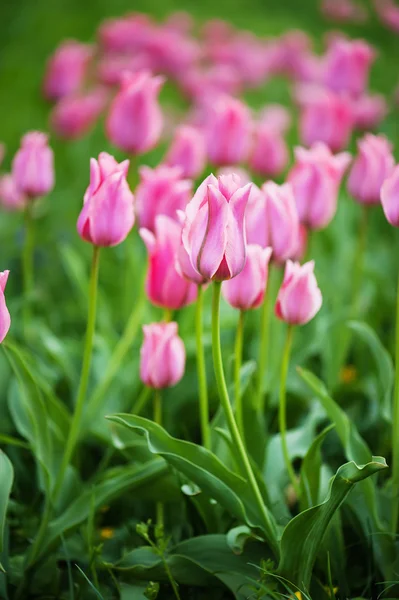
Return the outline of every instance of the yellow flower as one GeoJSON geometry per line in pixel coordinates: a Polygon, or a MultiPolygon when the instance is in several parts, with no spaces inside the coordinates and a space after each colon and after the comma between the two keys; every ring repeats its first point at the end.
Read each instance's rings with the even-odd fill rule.
{"type": "Polygon", "coordinates": [[[354,382],[357,378],[357,372],[356,368],[352,365],[346,365],[341,369],[340,374],[340,381],[345,384],[349,384],[354,382]]]}
{"type": "Polygon", "coordinates": [[[100,530],[101,537],[104,539],[112,539],[114,535],[114,530],[113,528],[105,527],[100,530]]]}

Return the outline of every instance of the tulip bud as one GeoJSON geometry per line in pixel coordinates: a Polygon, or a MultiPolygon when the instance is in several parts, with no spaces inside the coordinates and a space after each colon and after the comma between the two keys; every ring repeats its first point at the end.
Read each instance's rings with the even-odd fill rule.
{"type": "Polygon", "coordinates": [[[212,175],[205,179],[186,208],[186,217],[183,228],[182,240],[192,264],[205,279],[220,281],[234,277],[244,268],[246,255],[245,253],[246,245],[244,226],[244,213],[251,189],[251,183],[241,187],[240,180],[236,175],[222,176],[217,179],[212,175]]]}
{"type": "Polygon", "coordinates": [[[305,324],[311,320],[317,313],[320,309],[322,304],[322,296],[314,274],[314,260],[301,265],[288,260],[286,265],[283,282],[278,293],[275,309],[276,316],[287,323],[293,325],[300,325],[305,324]]]}
{"type": "Polygon", "coordinates": [[[268,265],[272,252],[271,248],[263,248],[257,245],[247,245],[247,257],[245,265],[242,271],[235,277],[228,281],[224,281],[222,285],[222,292],[224,297],[232,307],[242,310],[248,310],[257,308],[262,304],[266,289],[268,274],[268,265]]]}
{"type": "Polygon", "coordinates": [[[95,123],[106,105],[106,94],[103,89],[99,88],[85,94],[67,96],[59,101],[52,111],[51,118],[52,127],[59,136],[68,139],[75,139],[84,136],[95,123]]]}
{"type": "Polygon", "coordinates": [[[174,322],[168,323],[155,323],[143,326],[144,338],[140,353],[140,377],[143,383],[148,386],[156,389],[160,389],[176,385],[183,378],[185,367],[185,349],[183,341],[178,335],[178,325],[174,322]]]}
{"type": "Polygon", "coordinates": [[[87,69],[93,54],[93,48],[89,45],[80,43],[74,40],[67,40],[60,45],[50,59],[47,65],[44,82],[44,94],[48,100],[57,100],[63,97],[76,92],[81,86],[86,75],[87,69]]]}
{"type": "Polygon", "coordinates": [[[395,227],[399,227],[399,166],[396,166],[391,174],[384,182],[381,189],[381,200],[383,209],[388,222],[395,227]]]}
{"type": "Polygon", "coordinates": [[[206,165],[206,152],[204,136],[200,130],[194,127],[186,125],[182,125],[176,129],[174,138],[165,159],[165,164],[172,167],[177,166],[181,168],[183,177],[196,178],[202,173],[206,165]]]}
{"type": "Polygon", "coordinates": [[[164,81],[163,77],[159,76],[153,77],[146,70],[133,74],[125,74],[122,80],[120,89],[112,102],[106,122],[106,132],[111,142],[123,151],[134,154],[141,154],[155,147],[159,140],[161,134],[163,122],[162,114],[158,101],[158,95],[164,81]]]}
{"type": "Polygon", "coordinates": [[[4,294],[9,274],[9,270],[5,270],[7,271],[0,272],[0,343],[2,343],[6,336],[10,327],[11,321],[9,312],[6,305],[5,294],[4,294]]]}
{"type": "Polygon", "coordinates": [[[23,194],[32,199],[46,195],[54,188],[54,177],[53,152],[48,145],[48,136],[40,132],[29,132],[24,135],[21,143],[21,147],[14,156],[12,167],[12,176],[16,185],[23,194]]]}
{"type": "Polygon", "coordinates": [[[139,171],[141,180],[136,191],[136,208],[139,224],[139,226],[154,231],[156,216],[161,214],[177,220],[177,210],[184,210],[192,194],[192,181],[181,178],[182,174],[180,167],[169,167],[164,165],[160,165],[153,169],[145,166],[140,167],[139,171]]]}
{"type": "Polygon", "coordinates": [[[352,156],[346,152],[334,156],[326,145],[322,143],[315,143],[310,150],[299,147],[295,149],[296,163],[288,175],[288,180],[292,186],[300,221],[311,229],[322,229],[328,225],[336,213],[339,187],[344,173],[350,162],[352,156]]]}
{"type": "Polygon", "coordinates": [[[248,244],[257,244],[264,248],[271,247],[273,251],[272,259],[280,264],[292,256],[298,245],[299,220],[291,185],[289,184],[278,185],[271,181],[263,185],[262,190],[255,189],[251,194],[246,213],[246,229],[248,244]]]}
{"type": "Polygon", "coordinates": [[[19,189],[16,185],[15,181],[12,174],[6,174],[0,177],[0,205],[6,209],[11,211],[15,210],[19,210],[23,209],[26,205],[26,198],[19,189]]]}
{"type": "Polygon", "coordinates": [[[84,204],[78,219],[77,226],[78,233],[84,240],[97,246],[113,246],[123,242],[134,225],[134,197],[126,180],[129,164],[128,159],[119,164],[112,156],[104,152],[99,155],[98,161],[91,158],[90,165],[90,183],[84,196],[84,204]]]}
{"type": "Polygon", "coordinates": [[[375,57],[375,53],[371,46],[362,40],[347,40],[342,38],[336,40],[330,46],[324,59],[324,82],[327,87],[338,93],[345,92],[356,97],[362,94],[367,87],[370,67],[375,57]]]}
{"type": "Polygon", "coordinates": [[[359,203],[368,204],[378,204],[380,201],[381,188],[385,179],[390,176],[394,167],[394,159],[392,153],[392,146],[385,136],[381,135],[366,134],[363,138],[358,141],[358,154],[354,161],[348,180],[348,188],[349,192],[359,203]]]}
{"type": "Polygon", "coordinates": [[[196,285],[184,278],[176,267],[179,249],[181,244],[181,224],[164,215],[158,215],[155,219],[155,233],[145,228],[140,228],[140,235],[146,245],[149,255],[149,265],[146,282],[146,292],[151,302],[156,305],[171,310],[179,309],[191,303],[196,299],[197,289],[196,285]]]}

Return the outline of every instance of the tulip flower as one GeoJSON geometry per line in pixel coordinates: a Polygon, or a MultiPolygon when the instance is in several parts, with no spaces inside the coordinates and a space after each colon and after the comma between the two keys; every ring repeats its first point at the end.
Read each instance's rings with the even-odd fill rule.
{"type": "Polygon", "coordinates": [[[93,56],[93,48],[89,45],[80,43],[74,40],[67,40],[62,43],[50,59],[47,66],[43,85],[45,97],[50,100],[57,100],[63,97],[78,91],[82,84],[86,75],[89,64],[93,56]]]}
{"type": "Polygon", "coordinates": [[[97,246],[113,246],[123,242],[134,225],[134,198],[126,180],[129,164],[128,159],[119,164],[112,156],[104,152],[99,155],[98,161],[91,158],[90,165],[90,183],[84,196],[84,204],[78,219],[77,226],[78,233],[84,240],[97,246]]]}
{"type": "Polygon", "coordinates": [[[156,217],[161,214],[177,220],[177,210],[184,210],[191,197],[192,191],[192,182],[186,179],[182,179],[182,171],[180,167],[169,167],[164,165],[160,165],[154,169],[144,166],[139,168],[140,178],[140,182],[136,191],[136,208],[139,224],[139,226],[154,231],[156,217]]]}
{"type": "Polygon", "coordinates": [[[0,344],[4,341],[10,327],[11,322],[10,315],[8,309],[6,305],[5,294],[5,289],[7,282],[9,274],[9,270],[5,270],[7,271],[0,272],[0,344]]]}
{"type": "Polygon", "coordinates": [[[205,279],[219,281],[235,277],[242,270],[245,264],[246,252],[246,244],[244,226],[244,213],[251,189],[251,183],[241,187],[240,178],[234,175],[222,176],[217,179],[211,174],[200,186],[192,199],[186,207],[186,218],[183,226],[182,241],[194,267],[205,279]]]}
{"type": "Polygon", "coordinates": [[[385,98],[382,94],[366,95],[366,94],[353,100],[352,104],[352,108],[354,119],[354,125],[356,129],[368,131],[377,127],[386,116],[388,112],[388,106],[385,98]]]}
{"type": "Polygon", "coordinates": [[[27,200],[23,193],[19,189],[16,185],[15,181],[11,173],[0,176],[0,205],[6,209],[11,211],[15,210],[19,210],[23,209],[26,205],[27,200]]]}
{"type": "Polygon", "coordinates": [[[321,9],[326,18],[339,22],[346,23],[344,22],[361,23],[367,20],[367,13],[361,5],[356,3],[351,0],[322,0],[321,9]]]}
{"type": "Polygon", "coordinates": [[[161,389],[174,386],[181,380],[184,374],[185,366],[185,349],[183,341],[178,335],[178,325],[174,322],[167,323],[155,323],[143,326],[144,338],[140,353],[140,375],[142,382],[146,385],[155,389],[161,389]]]}
{"type": "Polygon", "coordinates": [[[396,166],[391,174],[384,182],[381,189],[381,202],[386,217],[389,223],[395,227],[399,227],[399,166],[396,166]]]}
{"type": "Polygon", "coordinates": [[[282,173],[288,164],[289,157],[288,148],[283,136],[274,126],[267,122],[260,122],[255,128],[254,135],[253,146],[249,161],[250,168],[256,173],[266,177],[275,177],[282,173]]]}
{"type": "Polygon", "coordinates": [[[144,228],[140,228],[140,234],[147,248],[149,255],[149,265],[146,283],[146,292],[151,302],[156,305],[171,310],[179,309],[195,301],[197,292],[197,286],[183,277],[176,266],[181,240],[181,224],[164,215],[158,215],[155,219],[154,232],[144,228]]]}
{"type": "Polygon", "coordinates": [[[348,189],[353,198],[360,203],[368,205],[373,204],[378,204],[380,201],[381,188],[385,179],[390,176],[394,167],[394,159],[392,153],[392,146],[385,136],[381,135],[365,134],[363,138],[358,141],[358,154],[353,163],[348,180],[348,189]]]}
{"type": "Polygon", "coordinates": [[[302,325],[308,323],[317,313],[320,309],[322,304],[322,296],[314,274],[314,261],[307,262],[303,265],[287,260],[283,282],[278,293],[275,309],[276,316],[287,323],[293,325],[302,325]]]}
{"type": "Polygon", "coordinates": [[[206,150],[204,136],[200,130],[191,126],[185,125],[176,128],[174,138],[164,161],[166,165],[173,167],[177,166],[181,168],[183,177],[196,178],[203,172],[206,164],[206,150]]]}
{"type": "Polygon", "coordinates": [[[51,115],[51,121],[52,127],[57,134],[66,139],[76,139],[88,132],[95,123],[104,109],[106,104],[107,97],[105,92],[101,87],[84,94],[76,94],[62,98],[54,108],[51,115]]]}
{"type": "Polygon", "coordinates": [[[247,245],[247,257],[245,265],[242,271],[237,276],[230,280],[222,282],[222,294],[229,304],[233,307],[242,310],[248,310],[258,308],[262,303],[265,295],[268,273],[268,265],[272,252],[271,248],[265,249],[258,245],[247,245]]]}
{"type": "Polygon", "coordinates": [[[339,186],[345,171],[351,161],[351,155],[346,152],[334,156],[326,145],[322,143],[315,143],[310,150],[299,147],[294,150],[296,163],[288,175],[288,180],[292,186],[300,221],[311,229],[321,229],[327,226],[332,219],[336,212],[339,186]]]}
{"type": "Polygon", "coordinates": [[[396,3],[392,0],[374,0],[374,6],[377,13],[382,23],[388,28],[397,33],[399,32],[399,8],[396,3]]]}
{"type": "Polygon", "coordinates": [[[34,131],[25,134],[22,139],[20,148],[15,155],[12,164],[12,176],[14,181],[20,192],[28,198],[32,199],[46,195],[53,189],[54,180],[53,152],[48,145],[48,136],[43,133],[34,131]]]}
{"type": "Polygon", "coordinates": [[[106,122],[106,128],[107,136],[114,145],[126,152],[134,154],[141,154],[155,147],[159,140],[161,134],[163,122],[162,114],[158,100],[158,95],[164,81],[163,77],[159,76],[153,77],[145,70],[134,74],[125,74],[122,80],[120,89],[111,104],[106,122]]]}
{"type": "Polygon", "coordinates": [[[323,78],[324,84],[333,91],[339,93],[347,93],[355,97],[357,97],[364,93],[367,87],[370,67],[375,57],[375,53],[371,46],[362,40],[348,40],[341,38],[336,40],[330,46],[324,59],[323,78]]]}

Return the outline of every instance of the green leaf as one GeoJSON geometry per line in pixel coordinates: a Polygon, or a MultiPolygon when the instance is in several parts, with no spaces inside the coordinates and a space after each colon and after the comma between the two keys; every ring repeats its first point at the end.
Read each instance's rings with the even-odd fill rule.
{"type": "Polygon", "coordinates": [[[327,434],[336,426],[333,424],[326,428],[316,437],[303,460],[301,467],[300,485],[301,493],[300,499],[301,503],[301,510],[304,510],[317,504],[319,500],[320,470],[322,465],[321,454],[321,447],[327,434]]]}
{"type": "Polygon", "coordinates": [[[4,540],[4,532],[8,502],[13,482],[14,473],[12,464],[5,453],[0,450],[0,554],[3,550],[4,540]]]}
{"type": "Polygon", "coordinates": [[[380,457],[373,457],[373,461],[361,466],[352,461],[340,467],[331,481],[329,495],[324,502],[301,513],[291,520],[284,530],[281,542],[281,558],[278,570],[279,575],[285,577],[296,586],[309,590],[314,563],[321,545],[326,530],[333,516],[344,501],[354,485],[387,467],[385,460],[380,457]]]}

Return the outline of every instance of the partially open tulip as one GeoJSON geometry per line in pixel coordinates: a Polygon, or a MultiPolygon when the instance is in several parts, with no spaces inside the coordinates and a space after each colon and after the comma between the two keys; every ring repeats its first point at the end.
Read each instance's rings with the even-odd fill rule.
{"type": "Polygon", "coordinates": [[[192,199],[186,207],[186,218],[183,226],[182,241],[194,267],[205,279],[220,281],[232,278],[239,274],[245,265],[246,253],[246,243],[244,227],[244,215],[251,188],[251,183],[242,187],[240,179],[237,175],[222,176],[217,179],[211,174],[200,186],[192,199]]]}
{"type": "Polygon", "coordinates": [[[283,282],[278,293],[275,309],[276,316],[287,323],[293,325],[302,325],[307,323],[315,316],[322,306],[322,294],[318,287],[316,278],[314,274],[314,260],[301,265],[288,260],[286,265],[283,282]]]}
{"type": "Polygon", "coordinates": [[[394,167],[394,159],[392,153],[392,146],[385,136],[381,135],[366,134],[362,139],[358,141],[358,154],[354,162],[348,178],[348,188],[349,192],[358,203],[369,204],[378,204],[380,201],[381,188],[385,179],[390,176],[394,167]]]}
{"type": "Polygon", "coordinates": [[[381,202],[386,217],[389,223],[395,227],[399,227],[399,165],[396,166],[391,174],[384,182],[381,189],[381,202]]]}
{"type": "Polygon", "coordinates": [[[177,166],[181,168],[183,177],[196,178],[202,173],[206,165],[206,149],[204,135],[199,129],[188,125],[182,125],[176,128],[175,134],[171,145],[164,161],[166,165],[173,167],[177,166]]]}
{"type": "Polygon", "coordinates": [[[34,131],[25,134],[22,139],[20,148],[14,156],[12,167],[12,176],[16,185],[25,196],[31,199],[44,196],[52,190],[54,185],[54,166],[53,151],[48,145],[48,136],[41,132],[34,131]]]}
{"type": "Polygon", "coordinates": [[[140,235],[146,245],[149,256],[149,265],[146,282],[146,291],[151,303],[166,309],[174,310],[182,308],[196,299],[197,289],[196,285],[183,277],[177,266],[178,253],[181,243],[181,224],[164,215],[158,215],[155,220],[154,232],[144,228],[140,228],[140,235]]]}
{"type": "Polygon", "coordinates": [[[180,167],[169,167],[164,165],[160,165],[153,169],[146,166],[140,167],[139,171],[140,175],[140,182],[136,191],[136,209],[138,218],[139,226],[154,231],[156,216],[162,214],[177,220],[177,210],[184,210],[191,197],[192,189],[192,182],[186,179],[182,179],[182,172],[180,167]]]}
{"type": "Polygon", "coordinates": [[[299,220],[291,184],[278,185],[273,182],[267,182],[260,191],[254,187],[250,196],[246,212],[246,228],[247,240],[249,244],[257,244],[264,248],[271,247],[273,252],[272,258],[276,263],[281,263],[293,256],[298,244],[299,226],[299,220]]]}
{"type": "Polygon", "coordinates": [[[158,95],[164,81],[163,76],[152,77],[148,71],[141,71],[134,74],[128,73],[122,78],[121,86],[110,107],[106,123],[106,132],[111,142],[123,151],[133,154],[141,154],[153,148],[158,142],[161,134],[163,122],[162,114],[158,99],[158,95]]]}
{"type": "Polygon", "coordinates": [[[356,97],[364,93],[367,87],[370,67],[375,57],[375,52],[370,45],[361,40],[348,40],[341,38],[335,40],[330,46],[324,59],[324,73],[323,78],[324,84],[332,90],[339,93],[344,92],[356,97]]]}
{"type": "Polygon", "coordinates": [[[264,297],[267,283],[268,273],[268,265],[272,252],[271,248],[263,248],[258,245],[248,245],[246,262],[244,268],[237,276],[230,280],[223,282],[222,287],[223,296],[232,307],[242,310],[248,310],[257,308],[262,304],[264,297]]]}
{"type": "Polygon", "coordinates": [[[95,123],[104,109],[106,104],[107,96],[103,88],[99,88],[83,94],[76,94],[62,98],[56,105],[53,110],[51,116],[51,125],[57,135],[66,139],[75,139],[87,133],[95,123]]]}
{"type": "Polygon", "coordinates": [[[134,225],[134,198],[126,180],[129,164],[129,159],[118,164],[112,156],[104,152],[99,155],[98,161],[91,158],[90,165],[90,183],[84,197],[84,204],[77,223],[77,229],[80,236],[86,241],[98,246],[113,246],[123,242],[134,225]]]}
{"type": "Polygon", "coordinates": [[[348,152],[334,155],[324,143],[315,143],[310,150],[300,147],[294,148],[296,163],[287,177],[292,186],[297,207],[300,221],[312,229],[321,229],[327,226],[334,216],[337,208],[338,192],[343,175],[351,160],[351,156],[348,152]]]}
{"type": "Polygon", "coordinates": [[[9,270],[5,270],[7,271],[0,272],[0,343],[2,343],[6,336],[10,327],[11,320],[10,315],[8,309],[6,305],[5,294],[5,289],[7,282],[9,274],[9,270]]]}
{"type": "Polygon", "coordinates": [[[93,48],[89,45],[78,42],[74,40],[67,40],[60,45],[50,59],[47,65],[43,87],[45,96],[50,100],[56,100],[73,93],[79,90],[85,78],[90,61],[93,55],[93,48]]]}
{"type": "Polygon", "coordinates": [[[143,326],[144,338],[140,353],[140,377],[143,383],[151,388],[160,389],[170,387],[175,385],[183,378],[185,367],[185,349],[183,341],[178,335],[178,326],[176,322],[168,323],[155,323],[143,326]]]}

